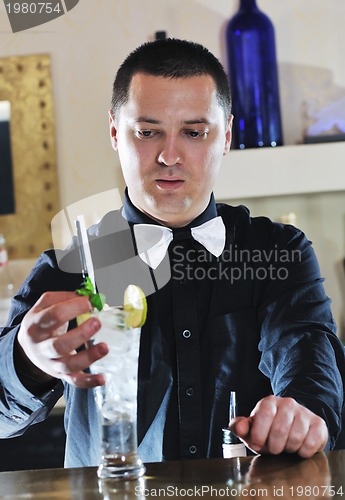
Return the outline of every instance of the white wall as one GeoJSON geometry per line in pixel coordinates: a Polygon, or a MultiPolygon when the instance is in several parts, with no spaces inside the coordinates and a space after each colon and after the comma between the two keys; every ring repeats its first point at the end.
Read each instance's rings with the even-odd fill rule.
{"type": "MultiPolygon", "coordinates": [[[[54,93],[61,205],[65,206],[84,197],[107,189],[115,184],[121,185],[121,178],[117,158],[110,148],[107,129],[107,111],[109,107],[112,83],[116,69],[130,50],[153,37],[155,30],[165,29],[170,36],[192,39],[205,45],[225,62],[223,34],[225,23],[237,8],[238,0],[173,0],[80,0],[79,4],[67,14],[51,22],[27,31],[12,34],[3,3],[0,4],[0,57],[37,53],[50,53],[52,58],[52,73],[54,93]]],[[[340,86],[345,96],[345,66],[343,52],[339,47],[345,47],[345,1],[338,0],[258,0],[258,4],[270,17],[275,25],[281,78],[283,117],[286,143],[294,143],[301,139],[302,116],[301,103],[304,98],[333,88],[335,93],[340,86]]]]}
{"type": "MultiPolygon", "coordinates": [[[[128,52],[141,43],[153,38],[154,31],[166,29],[170,36],[192,39],[205,45],[225,63],[223,34],[225,23],[237,8],[238,0],[145,0],[80,0],[79,4],[67,14],[49,23],[28,31],[12,34],[2,1],[0,5],[0,57],[38,53],[51,53],[61,207],[115,186],[124,187],[118,161],[109,144],[107,111],[109,107],[112,83],[116,69],[128,52]]],[[[269,16],[275,25],[279,66],[285,143],[290,144],[301,142],[303,134],[303,101],[313,99],[320,104],[345,95],[345,4],[343,0],[258,0],[258,4],[269,16]]],[[[332,219],[333,213],[344,213],[344,196],[327,194],[311,199],[298,196],[298,220],[304,223],[304,231],[312,231],[316,249],[322,258],[321,270],[334,266],[341,256],[345,256],[344,225],[340,231],[326,233],[328,221],[332,219]],[[315,219],[304,215],[313,212],[315,207],[322,212],[323,225],[315,224],[315,219]]],[[[291,196],[283,199],[247,200],[254,205],[254,211],[274,216],[287,211],[289,206],[296,206],[291,196]]],[[[335,314],[339,322],[343,313],[345,299],[332,273],[327,291],[335,300],[335,314]]]]}

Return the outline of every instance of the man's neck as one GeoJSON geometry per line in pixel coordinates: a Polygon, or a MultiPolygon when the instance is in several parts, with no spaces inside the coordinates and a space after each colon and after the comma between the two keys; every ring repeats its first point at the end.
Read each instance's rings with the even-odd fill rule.
{"type": "Polygon", "coordinates": [[[130,198],[126,189],[124,196],[124,207],[123,214],[126,219],[130,222],[135,224],[140,223],[153,224],[157,224],[172,228],[183,227],[192,227],[197,226],[217,216],[217,211],[215,203],[213,194],[211,194],[210,200],[206,208],[196,217],[182,224],[175,224],[168,221],[164,221],[154,217],[152,215],[141,210],[133,204],[130,198]]]}
{"type": "Polygon", "coordinates": [[[160,219],[153,216],[149,213],[142,210],[140,211],[143,213],[153,221],[163,226],[171,228],[180,228],[188,226],[195,218],[185,220],[178,217],[169,219],[169,220],[160,219]]]}

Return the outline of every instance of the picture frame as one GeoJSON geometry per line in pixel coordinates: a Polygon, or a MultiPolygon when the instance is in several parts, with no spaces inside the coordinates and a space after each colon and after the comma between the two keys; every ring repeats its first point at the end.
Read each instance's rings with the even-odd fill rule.
{"type": "MultiPolygon", "coordinates": [[[[11,106],[10,135],[15,205],[14,213],[0,215],[0,231],[6,238],[10,259],[36,258],[43,250],[52,246],[50,222],[54,215],[59,209],[59,203],[56,156],[55,129],[51,76],[51,63],[49,54],[41,54],[0,58],[0,101],[9,101],[11,106]]],[[[1,171],[1,155],[0,157],[0,173],[1,171]]]]}

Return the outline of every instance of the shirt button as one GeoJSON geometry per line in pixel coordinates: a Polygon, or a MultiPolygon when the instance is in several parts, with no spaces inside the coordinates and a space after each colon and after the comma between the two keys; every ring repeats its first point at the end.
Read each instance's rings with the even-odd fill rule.
{"type": "Polygon", "coordinates": [[[186,395],[188,396],[192,396],[194,392],[193,387],[192,389],[191,387],[186,390],[186,395]]]}
{"type": "Polygon", "coordinates": [[[184,330],[182,333],[183,337],[186,339],[190,338],[192,334],[191,334],[190,330],[184,330]]]}
{"type": "Polygon", "coordinates": [[[191,445],[189,448],[189,452],[192,454],[195,454],[197,451],[197,447],[195,445],[191,445]]]}

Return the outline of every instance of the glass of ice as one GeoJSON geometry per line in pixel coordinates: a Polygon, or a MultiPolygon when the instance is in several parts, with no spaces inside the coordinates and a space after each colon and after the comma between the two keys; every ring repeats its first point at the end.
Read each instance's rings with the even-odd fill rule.
{"type": "Polygon", "coordinates": [[[100,373],[104,374],[106,382],[104,386],[99,386],[94,389],[97,408],[100,418],[102,438],[102,458],[97,473],[99,478],[128,479],[135,479],[145,474],[145,468],[137,452],[137,383],[140,336],[141,329],[126,326],[126,312],[120,309],[112,308],[107,310],[97,311],[93,313],[101,321],[102,327],[92,338],[89,342],[92,345],[103,341],[109,346],[109,353],[103,358],[93,363],[90,367],[91,373],[100,373]]]}

